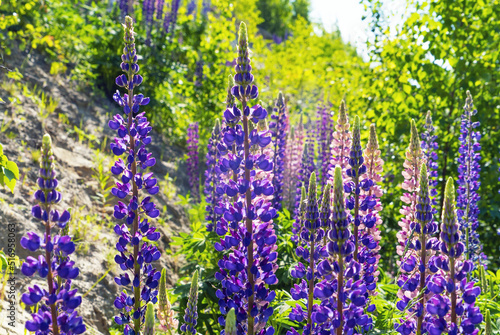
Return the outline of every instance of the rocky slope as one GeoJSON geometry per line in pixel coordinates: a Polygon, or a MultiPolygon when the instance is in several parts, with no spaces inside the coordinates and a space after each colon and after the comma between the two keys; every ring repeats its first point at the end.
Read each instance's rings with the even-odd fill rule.
{"type": "MultiPolygon", "coordinates": [[[[28,231],[42,232],[42,225],[31,217],[31,208],[34,203],[33,194],[36,189],[39,151],[43,134],[49,132],[53,141],[61,192],[64,198],[57,208],[72,208],[72,220],[70,224],[70,232],[77,242],[77,253],[74,259],[82,272],[74,284],[82,294],[87,292],[79,311],[89,326],[97,333],[108,334],[115,311],[113,301],[119,289],[113,279],[118,269],[113,260],[116,236],[113,232],[114,222],[112,215],[114,199],[111,195],[104,205],[98,175],[102,180],[109,175],[109,164],[113,163],[109,151],[109,144],[114,135],[107,127],[107,122],[119,109],[102,94],[76,90],[76,84],[67,78],[50,76],[50,68],[39,54],[15,52],[5,59],[4,65],[10,69],[18,69],[23,76],[20,80],[8,79],[6,71],[1,72],[0,97],[6,102],[0,105],[0,141],[8,158],[17,162],[20,169],[21,177],[13,194],[0,186],[0,250],[7,246],[7,223],[15,223],[17,242],[16,254],[23,260],[30,254],[19,245],[20,238],[28,231]],[[99,174],[99,165],[103,172],[99,174]]],[[[159,179],[162,190],[155,198],[158,206],[163,209],[157,225],[162,235],[159,245],[164,254],[156,266],[168,268],[170,276],[169,284],[173,286],[182,259],[167,255],[171,235],[189,229],[189,223],[183,207],[177,204],[177,194],[185,194],[187,190],[187,178],[180,171],[185,171],[182,158],[184,154],[180,148],[168,145],[166,139],[157,134],[153,134],[153,144],[150,149],[158,162],[152,170],[159,179]]],[[[19,305],[19,298],[29,284],[37,283],[45,285],[39,279],[25,278],[18,272],[16,286],[17,325],[15,329],[8,326],[6,321],[8,301],[2,301],[0,316],[0,334],[24,334],[23,325],[30,313],[19,305]]],[[[103,183],[107,188],[113,184],[113,176],[103,183]]]]}

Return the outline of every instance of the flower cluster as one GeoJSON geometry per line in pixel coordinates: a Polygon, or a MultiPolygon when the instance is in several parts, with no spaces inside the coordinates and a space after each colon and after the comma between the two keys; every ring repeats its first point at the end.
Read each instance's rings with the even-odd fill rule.
{"type": "Polygon", "coordinates": [[[342,170],[344,182],[348,182],[347,173],[347,167],[349,163],[350,153],[352,142],[351,134],[349,130],[350,126],[347,114],[347,109],[344,101],[342,100],[340,105],[338,118],[333,135],[331,146],[331,159],[329,173],[330,173],[329,180],[333,185],[333,172],[335,167],[339,166],[342,170]]]}
{"type": "Polygon", "coordinates": [[[285,100],[282,93],[280,92],[276,101],[276,108],[274,109],[274,113],[271,117],[273,121],[269,125],[272,134],[274,150],[273,155],[273,184],[274,190],[273,207],[278,211],[282,209],[283,194],[283,182],[285,166],[285,159],[287,144],[286,134],[288,130],[288,115],[285,100]]]}
{"type": "Polygon", "coordinates": [[[142,94],[134,95],[134,89],[142,83],[143,78],[138,74],[139,68],[137,61],[133,24],[132,18],[126,17],[124,27],[125,34],[124,38],[125,46],[123,50],[121,69],[126,73],[116,78],[116,85],[126,88],[127,92],[122,98],[119,91],[114,94],[114,99],[124,111],[125,118],[120,114],[115,115],[113,120],[109,121],[109,127],[117,132],[118,136],[110,146],[113,153],[119,157],[111,169],[112,174],[122,177],[112,190],[112,194],[121,200],[114,208],[114,217],[125,222],[115,226],[114,231],[119,237],[116,247],[119,253],[115,256],[115,261],[124,272],[114,279],[118,285],[132,289],[132,295],[124,291],[117,297],[114,303],[115,307],[122,311],[115,318],[115,322],[120,325],[125,325],[124,331],[126,335],[140,334],[148,302],[156,303],[158,282],[161,274],[150,264],[160,258],[160,253],[156,246],[147,242],[159,240],[160,236],[155,227],[148,222],[148,218],[157,218],[160,213],[153,202],[150,196],[159,192],[157,181],[151,172],[145,172],[148,168],[154,166],[156,161],[146,149],[146,145],[151,143],[151,137],[147,135],[152,129],[148,122],[144,112],[139,112],[139,107],[149,104],[149,98],[145,98],[142,94]],[[146,192],[146,196],[141,199],[138,191],[146,192]],[[125,154],[125,161],[121,158],[125,154]]]}
{"type": "MultiPolygon", "coordinates": [[[[319,211],[316,193],[317,188],[316,181],[316,175],[314,171],[310,178],[309,187],[309,191],[306,196],[304,187],[302,187],[303,199],[303,206],[300,221],[301,228],[298,235],[299,241],[296,251],[297,256],[303,259],[307,266],[300,262],[291,271],[291,276],[301,280],[299,284],[295,284],[291,291],[292,298],[296,300],[306,299],[306,311],[298,303],[292,310],[289,315],[291,320],[300,323],[305,320],[307,321],[303,328],[304,334],[316,334],[321,328],[317,321],[312,319],[313,311],[318,310],[318,305],[314,303],[315,293],[316,284],[321,280],[320,276],[317,271],[317,266],[319,262],[327,256],[325,247],[322,244],[325,234],[322,228],[329,222],[330,202],[330,184],[326,185],[321,206],[321,212],[319,211]]],[[[287,334],[291,335],[298,334],[293,327],[287,334]]]]}
{"type": "Polygon", "coordinates": [[[437,214],[437,209],[434,207],[437,205],[436,200],[437,191],[436,189],[438,182],[437,178],[438,176],[438,170],[437,172],[438,164],[437,162],[438,158],[436,151],[438,149],[438,145],[436,141],[437,137],[436,135],[433,135],[435,129],[433,125],[431,113],[432,112],[428,111],[426,117],[425,127],[425,131],[422,135],[421,147],[425,158],[429,174],[429,181],[431,201],[433,206],[434,211],[433,214],[437,214]]]}
{"type": "Polygon", "coordinates": [[[69,211],[60,212],[52,207],[61,201],[61,194],[57,189],[58,183],[55,169],[50,136],[46,134],[43,138],[41,154],[40,175],[37,181],[39,188],[35,193],[35,200],[39,203],[32,208],[32,215],[37,219],[43,222],[45,232],[43,238],[34,232],[29,232],[19,241],[22,247],[32,252],[42,249],[43,253],[36,258],[28,256],[21,269],[23,274],[30,277],[37,273],[42,278],[46,278],[48,287],[46,289],[36,285],[28,288],[28,292],[22,295],[21,300],[28,306],[38,306],[37,311],[32,314],[32,320],[28,320],[25,325],[26,330],[40,334],[65,334],[69,335],[85,333],[86,329],[82,319],[75,310],[82,302],[82,297],[77,295],[77,289],[72,289],[71,281],[78,276],[79,270],[69,256],[75,251],[75,245],[70,236],[56,234],[52,232],[56,225],[60,228],[65,228],[70,219],[69,211]]]}
{"type": "Polygon", "coordinates": [[[296,204],[296,194],[298,178],[297,172],[300,168],[303,149],[304,145],[304,130],[301,115],[298,127],[290,126],[290,132],[287,136],[287,142],[285,158],[284,184],[283,199],[285,206],[290,212],[294,211],[296,204]]]}
{"type": "MultiPolygon", "coordinates": [[[[345,208],[344,184],[341,167],[337,166],[334,171],[330,228],[327,233],[328,241],[325,247],[329,257],[321,261],[317,268],[320,276],[324,278],[316,287],[314,293],[316,298],[323,301],[312,315],[312,319],[328,332],[323,334],[335,334],[340,335],[345,334],[362,333],[371,329],[372,320],[366,315],[365,307],[367,302],[366,298],[368,289],[363,279],[359,279],[361,270],[361,264],[354,260],[353,255],[355,247],[350,228],[351,220],[345,208]]],[[[366,310],[372,312],[373,307],[366,310]]]]}
{"type": "Polygon", "coordinates": [[[481,261],[481,249],[482,249],[477,231],[479,225],[478,218],[479,212],[478,201],[481,199],[477,192],[480,186],[479,178],[481,169],[480,162],[481,157],[480,153],[481,147],[480,143],[481,135],[479,131],[473,131],[480,125],[479,121],[472,122],[472,116],[477,115],[477,110],[474,109],[472,97],[469,91],[467,91],[467,96],[462,117],[460,134],[459,138],[460,144],[458,162],[458,181],[457,213],[462,233],[461,237],[465,244],[466,249],[465,253],[466,259],[470,259],[475,263],[481,261]]]}
{"type": "Polygon", "coordinates": [[[199,202],[200,201],[199,186],[199,154],[198,150],[199,134],[199,127],[198,122],[194,122],[188,126],[187,135],[187,147],[188,151],[187,166],[187,175],[188,175],[192,198],[199,202]]]}
{"type": "MultiPolygon", "coordinates": [[[[372,170],[369,174],[361,146],[360,123],[359,117],[355,116],[354,122],[352,144],[350,152],[349,165],[346,174],[351,180],[344,184],[344,190],[351,193],[346,200],[346,207],[352,211],[353,225],[354,252],[353,257],[354,261],[358,262],[361,267],[361,271],[359,275],[354,277],[355,280],[362,279],[368,291],[364,293],[365,303],[368,304],[369,300],[369,294],[374,292],[376,287],[377,264],[380,256],[378,254],[380,237],[376,224],[380,219],[377,215],[377,197],[373,192],[379,191],[370,175],[376,175],[375,169],[381,164],[380,160],[376,159],[377,149],[377,141],[374,127],[371,127],[370,134],[370,141],[368,145],[369,162],[372,170]]],[[[364,329],[370,329],[371,325],[368,323],[364,325],[364,329]]],[[[374,306],[369,306],[372,311],[374,306]]]]}
{"type": "Polygon", "coordinates": [[[334,125],[332,117],[332,113],[328,107],[324,106],[319,109],[318,130],[319,128],[319,157],[321,169],[321,181],[320,185],[323,188],[328,180],[328,172],[330,168],[331,154],[332,154],[331,150],[330,145],[332,141],[333,127],[334,125]]]}
{"type": "MultiPolygon", "coordinates": [[[[222,173],[232,173],[233,178],[222,179],[217,189],[225,195],[219,206],[223,209],[224,215],[217,221],[216,232],[222,238],[215,245],[216,250],[225,253],[218,263],[220,269],[215,275],[222,287],[215,293],[219,299],[220,312],[224,315],[235,308],[237,334],[271,334],[275,331],[266,325],[268,319],[273,313],[273,309],[270,305],[276,294],[267,287],[278,282],[275,272],[277,268],[276,237],[272,221],[276,214],[271,202],[273,193],[272,178],[273,163],[266,153],[266,148],[272,141],[264,121],[268,112],[259,105],[248,107],[248,101],[258,97],[258,89],[253,83],[250,64],[246,26],[242,22],[239,32],[237,65],[231,94],[241,102],[241,110],[235,105],[228,107],[224,113],[224,123],[223,140],[220,147],[222,155],[219,167],[222,173]]],[[[225,319],[221,316],[218,321],[224,326],[225,319]]]]}
{"type": "Polygon", "coordinates": [[[312,173],[315,170],[314,165],[313,156],[309,154],[310,150],[309,141],[304,144],[302,155],[302,161],[300,167],[298,171],[298,179],[296,185],[296,189],[294,215],[294,219],[295,221],[293,225],[292,231],[294,235],[292,238],[295,242],[297,241],[299,232],[301,227],[300,218],[302,214],[300,202],[302,198],[302,187],[307,190],[309,186],[309,180],[312,173]]]}
{"type": "Polygon", "coordinates": [[[220,200],[220,195],[216,192],[216,188],[220,180],[220,173],[218,173],[217,169],[220,157],[218,146],[222,139],[220,121],[217,119],[207,146],[206,163],[207,167],[205,173],[204,192],[206,196],[206,200],[207,204],[206,209],[207,231],[212,232],[217,219],[216,207],[220,200]]]}
{"type": "Polygon", "coordinates": [[[483,319],[479,309],[474,306],[477,297],[481,291],[480,287],[475,287],[473,282],[467,282],[467,275],[472,269],[471,260],[463,261],[464,245],[460,240],[460,233],[455,207],[455,190],[453,184],[453,180],[449,178],[446,185],[443,207],[440,240],[440,248],[442,255],[433,257],[429,260],[430,268],[433,273],[429,279],[427,286],[431,296],[426,303],[426,311],[429,315],[427,319],[426,330],[431,334],[478,334],[477,325],[481,323],[483,319]]]}
{"type": "Polygon", "coordinates": [[[430,203],[427,165],[422,164],[420,169],[418,194],[415,209],[415,221],[412,221],[410,225],[411,232],[405,246],[407,249],[413,251],[403,255],[401,259],[401,274],[397,281],[400,291],[405,293],[398,295],[400,299],[397,304],[398,310],[410,312],[413,317],[409,317],[405,320],[395,324],[395,330],[402,334],[408,334],[416,330],[420,334],[426,327],[427,318],[424,318],[425,314],[425,306],[427,290],[432,283],[428,274],[432,270],[428,251],[432,249],[436,250],[439,246],[436,239],[431,237],[438,229],[437,225],[433,220],[432,208],[430,203]],[[417,238],[411,238],[414,234],[417,238]]]}

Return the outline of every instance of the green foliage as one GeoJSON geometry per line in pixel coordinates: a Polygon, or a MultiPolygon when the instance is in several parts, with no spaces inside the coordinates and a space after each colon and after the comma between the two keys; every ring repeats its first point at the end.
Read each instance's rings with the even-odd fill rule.
{"type": "Polygon", "coordinates": [[[16,183],[19,179],[19,170],[16,163],[12,161],[8,160],[7,156],[3,152],[3,147],[0,143],[0,185],[8,188],[13,194],[16,183]]]}
{"type": "MultiPolygon", "coordinates": [[[[499,63],[500,31],[500,1],[486,1],[468,2],[464,0],[424,1],[408,1],[409,13],[396,29],[390,29],[388,22],[389,12],[382,2],[375,0],[364,0],[374,37],[370,46],[372,69],[362,96],[367,98],[366,119],[377,124],[385,166],[387,189],[395,190],[385,195],[383,214],[390,234],[399,228],[393,218],[397,218],[401,203],[399,199],[401,192],[396,186],[402,182],[401,168],[404,158],[405,145],[400,145],[408,142],[409,118],[415,118],[418,128],[422,130],[427,110],[432,110],[439,146],[439,168],[438,201],[441,205],[447,176],[457,177],[458,138],[460,130],[460,119],[467,89],[471,91],[478,113],[475,119],[481,122],[481,173],[479,230],[485,253],[495,266],[499,265],[499,248],[493,237],[500,226],[500,197],[497,177],[500,130],[498,126],[500,121],[498,88],[500,77],[493,75],[499,63]]],[[[396,254],[387,248],[388,256],[396,254]]]]}

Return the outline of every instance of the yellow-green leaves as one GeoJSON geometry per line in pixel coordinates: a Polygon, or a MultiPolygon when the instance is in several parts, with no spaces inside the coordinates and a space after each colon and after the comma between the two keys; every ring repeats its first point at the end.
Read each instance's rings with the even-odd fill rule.
{"type": "Polygon", "coordinates": [[[4,186],[10,189],[13,194],[17,179],[19,181],[19,170],[16,163],[12,161],[8,160],[7,156],[3,154],[3,147],[0,143],[0,185],[4,186]]]}

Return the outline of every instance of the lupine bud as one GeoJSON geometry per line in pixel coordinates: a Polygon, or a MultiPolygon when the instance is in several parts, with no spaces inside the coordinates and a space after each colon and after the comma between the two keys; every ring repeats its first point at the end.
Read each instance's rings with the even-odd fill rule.
{"type": "Polygon", "coordinates": [[[488,308],[486,311],[486,320],[485,331],[485,335],[493,335],[492,325],[491,320],[490,311],[488,308]]]}
{"type": "Polygon", "coordinates": [[[144,335],[155,335],[155,321],[154,304],[150,302],[147,305],[146,313],[145,318],[144,335]]]}
{"type": "Polygon", "coordinates": [[[158,317],[160,324],[160,328],[164,331],[169,333],[176,330],[178,327],[178,321],[175,317],[174,318],[175,314],[168,298],[168,294],[166,284],[166,270],[167,269],[163,268],[161,274],[159,289],[158,312],[158,317]]]}
{"type": "Polygon", "coordinates": [[[191,334],[196,334],[197,317],[198,317],[197,309],[198,291],[198,271],[196,270],[193,275],[191,285],[187,306],[185,313],[184,319],[185,323],[180,328],[184,333],[191,334]]]}
{"type": "Polygon", "coordinates": [[[481,168],[480,163],[481,157],[480,152],[481,148],[480,143],[481,135],[479,131],[472,130],[479,125],[479,121],[472,122],[472,116],[477,115],[477,110],[474,109],[472,97],[469,91],[466,92],[467,96],[462,117],[460,134],[459,138],[460,144],[458,162],[459,163],[458,170],[459,175],[457,183],[458,183],[457,212],[462,234],[461,238],[465,245],[466,253],[466,259],[471,259],[474,264],[481,263],[484,256],[477,231],[479,224],[478,218],[479,212],[478,202],[481,198],[477,192],[480,186],[479,180],[481,168]]]}
{"type": "Polygon", "coordinates": [[[232,309],[228,312],[225,322],[225,330],[224,335],[237,335],[236,320],[235,314],[235,310],[233,309],[232,309]]]}
{"type": "Polygon", "coordinates": [[[25,276],[31,277],[36,273],[47,280],[47,290],[41,288],[37,285],[28,288],[29,292],[22,295],[21,299],[26,305],[36,307],[36,313],[32,313],[32,320],[28,320],[25,325],[26,330],[40,334],[44,334],[50,329],[52,334],[56,335],[63,334],[80,334],[86,331],[82,318],[78,316],[76,309],[82,302],[82,297],[77,295],[77,290],[72,288],[71,281],[78,276],[79,270],[69,256],[75,251],[75,246],[70,236],[52,234],[52,230],[56,224],[64,229],[70,219],[69,211],[59,212],[51,207],[61,201],[61,195],[57,190],[58,183],[55,170],[51,139],[49,135],[45,133],[42,142],[40,169],[40,176],[37,181],[40,189],[35,192],[35,199],[39,203],[32,208],[32,215],[43,223],[45,233],[42,237],[34,232],[28,232],[26,237],[21,238],[20,245],[24,248],[33,252],[43,249],[45,253],[39,255],[37,259],[31,256],[27,257],[26,261],[22,264],[21,271],[25,276]]]}

